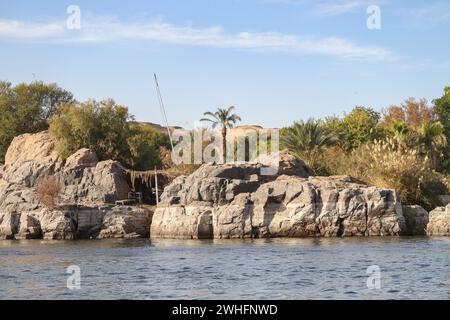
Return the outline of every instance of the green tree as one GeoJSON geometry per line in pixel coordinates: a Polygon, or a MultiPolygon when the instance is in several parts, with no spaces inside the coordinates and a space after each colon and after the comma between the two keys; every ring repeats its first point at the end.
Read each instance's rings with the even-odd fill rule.
{"type": "Polygon", "coordinates": [[[306,122],[301,121],[295,122],[293,126],[282,129],[280,140],[282,148],[285,148],[297,157],[303,160],[315,170],[319,174],[323,173],[322,155],[325,148],[331,146],[337,141],[336,137],[322,121],[310,119],[306,122]]]}
{"type": "Polygon", "coordinates": [[[380,114],[371,108],[357,106],[347,115],[342,119],[342,128],[345,142],[348,150],[352,150],[363,144],[364,144],[380,137],[382,133],[378,125],[380,118],[380,114]]]}
{"type": "Polygon", "coordinates": [[[219,126],[222,128],[222,137],[223,141],[222,142],[223,162],[226,163],[226,159],[227,143],[226,138],[228,129],[233,127],[239,121],[242,119],[237,115],[233,113],[236,107],[232,106],[227,109],[223,108],[218,108],[216,112],[205,112],[203,116],[207,116],[210,118],[203,118],[199,121],[211,122],[213,129],[219,126]]]}
{"type": "Polygon", "coordinates": [[[440,121],[444,128],[445,135],[446,135],[449,140],[450,138],[450,87],[446,87],[444,90],[444,94],[443,96],[439,98],[434,100],[433,102],[435,106],[436,113],[437,113],[440,121]]]}
{"type": "Polygon", "coordinates": [[[406,148],[408,141],[409,136],[410,138],[410,130],[406,122],[394,120],[392,122],[391,120],[388,130],[389,135],[395,140],[399,147],[399,148],[403,149],[406,148]]]}
{"type": "Polygon", "coordinates": [[[161,148],[164,148],[169,151],[171,147],[168,136],[159,132],[144,124],[136,123],[132,123],[130,126],[130,136],[127,141],[130,152],[130,158],[126,161],[134,170],[148,170],[155,167],[162,167],[163,165],[161,157],[161,148]]]}
{"type": "Polygon", "coordinates": [[[389,128],[393,122],[402,122],[406,123],[409,128],[414,129],[418,128],[420,124],[424,122],[429,123],[436,122],[438,119],[434,107],[429,105],[427,100],[423,99],[417,100],[413,98],[407,99],[399,105],[393,105],[383,111],[383,118],[382,125],[389,128]]]}
{"type": "Polygon", "coordinates": [[[160,147],[169,147],[170,143],[167,136],[144,124],[134,122],[126,107],[116,104],[113,100],[109,99],[100,102],[93,100],[80,104],[71,103],[62,105],[56,115],[51,118],[49,132],[54,137],[57,150],[62,157],[66,158],[81,148],[90,148],[96,152],[100,160],[114,159],[121,162],[124,166],[137,170],[149,170],[157,166],[161,166],[160,147]]]}
{"type": "Polygon", "coordinates": [[[73,95],[69,92],[59,87],[55,84],[46,84],[41,81],[34,82],[29,84],[22,83],[15,86],[8,82],[0,81],[0,161],[4,161],[4,157],[8,147],[14,137],[21,134],[38,132],[48,128],[48,120],[55,112],[62,103],[74,102],[73,95]]]}
{"type": "Polygon", "coordinates": [[[81,104],[65,104],[60,107],[59,111],[50,121],[50,133],[56,140],[56,147],[61,156],[67,157],[83,147],[94,149],[100,159],[112,159],[121,160],[127,156],[128,150],[127,140],[130,134],[130,128],[129,124],[130,116],[127,108],[116,104],[113,100],[106,100],[99,102],[91,100],[81,104]]]}
{"type": "Polygon", "coordinates": [[[425,154],[430,157],[433,168],[438,169],[438,160],[440,156],[445,150],[448,145],[447,138],[445,134],[443,125],[439,122],[428,124],[430,123],[422,123],[417,130],[419,144],[422,151],[425,154]]]}

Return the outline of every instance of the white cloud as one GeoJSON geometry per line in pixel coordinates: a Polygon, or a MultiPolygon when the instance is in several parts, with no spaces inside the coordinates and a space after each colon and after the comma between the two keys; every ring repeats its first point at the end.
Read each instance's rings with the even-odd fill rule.
{"type": "Polygon", "coordinates": [[[314,10],[315,14],[323,16],[334,16],[352,12],[358,9],[362,8],[366,8],[371,5],[381,4],[384,1],[374,0],[346,0],[344,1],[328,1],[322,2],[316,5],[314,10]]]}
{"type": "Polygon", "coordinates": [[[0,38],[7,38],[28,39],[32,38],[53,37],[59,37],[65,34],[65,25],[61,23],[57,22],[47,23],[28,23],[19,21],[9,20],[0,20],[0,38]]]}
{"type": "Polygon", "coordinates": [[[58,42],[89,42],[93,43],[130,40],[145,41],[151,41],[169,44],[252,50],[286,52],[312,54],[320,54],[346,58],[381,60],[392,60],[396,59],[395,55],[390,51],[382,47],[376,46],[360,46],[342,38],[322,38],[304,37],[273,32],[242,32],[231,34],[226,32],[222,27],[216,26],[205,28],[197,28],[190,26],[180,26],[160,21],[156,21],[149,23],[122,23],[113,18],[98,17],[82,20],[81,30],[67,30],[65,22],[34,23],[6,20],[0,20],[0,38],[24,40],[34,40],[58,42]]]}
{"type": "Polygon", "coordinates": [[[344,14],[356,11],[358,9],[366,8],[371,5],[378,5],[386,2],[386,0],[266,0],[266,1],[289,5],[300,6],[304,6],[308,7],[308,11],[317,16],[335,16],[344,14]]]}

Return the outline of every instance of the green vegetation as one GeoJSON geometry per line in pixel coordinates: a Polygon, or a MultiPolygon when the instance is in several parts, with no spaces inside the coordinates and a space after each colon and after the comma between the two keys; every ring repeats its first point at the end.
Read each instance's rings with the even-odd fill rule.
{"type": "Polygon", "coordinates": [[[50,121],[49,133],[55,138],[57,151],[65,158],[72,154],[79,149],[85,147],[95,150],[100,160],[111,159],[118,160],[127,167],[139,170],[147,170],[157,166],[161,167],[160,147],[168,147],[169,143],[167,136],[158,132],[144,125],[132,122],[133,118],[129,114],[127,108],[116,104],[112,99],[99,102],[93,100],[80,104],[63,104],[50,121]]]}
{"type": "Polygon", "coordinates": [[[327,174],[327,169],[324,165],[324,150],[337,142],[337,135],[322,121],[318,121],[311,119],[306,122],[301,121],[295,122],[293,126],[281,130],[281,144],[294,155],[303,160],[316,170],[316,174],[327,174]]]}
{"type": "Polygon", "coordinates": [[[223,162],[226,163],[226,151],[227,145],[226,138],[228,129],[233,127],[238,121],[241,121],[241,118],[237,115],[232,113],[236,107],[232,106],[227,109],[223,108],[218,108],[216,112],[205,112],[204,115],[210,118],[203,118],[199,121],[212,122],[212,128],[216,128],[219,125],[222,129],[222,146],[223,162]]]}
{"type": "Polygon", "coordinates": [[[22,83],[15,86],[8,82],[0,81],[0,162],[3,162],[8,147],[14,137],[24,133],[33,133],[48,129],[48,119],[52,117],[61,104],[74,102],[72,94],[54,84],[46,84],[40,81],[28,84],[22,83]]]}
{"type": "MultiPolygon", "coordinates": [[[[447,192],[450,179],[450,87],[445,87],[443,96],[434,100],[432,106],[425,100],[408,99],[397,106],[391,106],[380,113],[371,108],[358,106],[342,117],[336,116],[316,120],[298,121],[291,126],[281,130],[280,144],[309,165],[320,175],[348,175],[375,186],[394,189],[398,191],[404,204],[420,204],[429,210],[438,204],[436,196],[447,192]]],[[[6,150],[14,137],[21,134],[48,130],[54,138],[58,152],[65,158],[84,146],[93,149],[101,160],[114,159],[135,170],[149,170],[157,166],[175,172],[186,172],[195,169],[197,165],[174,166],[170,158],[170,144],[167,135],[146,124],[135,122],[126,107],[117,104],[112,100],[79,102],[75,101],[72,94],[56,85],[37,82],[15,85],[0,81],[0,162],[4,161],[6,150]]],[[[227,109],[220,108],[215,112],[206,112],[201,120],[212,123],[212,128],[221,127],[223,137],[241,118],[234,113],[234,106],[227,109]]],[[[223,153],[225,159],[227,146],[224,138],[223,153]]]]}
{"type": "Polygon", "coordinates": [[[450,137],[445,128],[445,123],[449,121],[447,112],[450,108],[450,91],[447,87],[446,96],[436,100],[434,106],[429,106],[426,100],[408,99],[399,106],[391,106],[381,115],[370,108],[356,107],[347,115],[341,118],[335,116],[324,120],[310,120],[306,122],[297,122],[292,126],[281,130],[281,144],[313,168],[318,175],[348,175],[375,186],[397,190],[404,204],[420,204],[430,210],[439,204],[437,195],[448,193],[448,179],[444,178],[449,176],[449,145],[450,137]]]}

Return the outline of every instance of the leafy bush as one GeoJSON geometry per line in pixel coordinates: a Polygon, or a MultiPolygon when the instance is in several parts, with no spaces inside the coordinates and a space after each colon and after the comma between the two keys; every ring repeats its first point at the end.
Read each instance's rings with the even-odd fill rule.
{"type": "Polygon", "coordinates": [[[328,129],[337,139],[337,144],[348,151],[353,150],[361,145],[383,137],[385,134],[383,129],[379,124],[380,118],[380,114],[371,108],[356,106],[349,114],[345,115],[342,119],[338,117],[329,117],[325,119],[325,125],[328,129]]]}
{"type": "Polygon", "coordinates": [[[53,210],[57,206],[61,185],[55,177],[49,176],[45,177],[39,181],[36,187],[37,194],[38,200],[48,208],[53,210]]]}
{"type": "Polygon", "coordinates": [[[170,150],[170,142],[168,136],[157,131],[149,127],[149,126],[137,123],[132,123],[130,126],[130,135],[127,140],[128,147],[130,152],[129,159],[124,159],[125,163],[128,163],[130,167],[136,170],[146,170],[154,168],[155,166],[159,168],[164,167],[163,158],[166,154],[162,150],[170,150]]]}
{"type": "Polygon", "coordinates": [[[119,161],[127,167],[138,170],[147,170],[162,165],[159,156],[159,147],[169,144],[168,137],[145,125],[132,122],[133,118],[130,116],[126,107],[116,104],[112,99],[99,102],[92,100],[82,104],[64,104],[50,122],[49,132],[55,138],[57,150],[62,157],[66,158],[81,148],[85,147],[95,150],[100,160],[112,159],[119,161]]]}
{"type": "Polygon", "coordinates": [[[35,133],[47,129],[48,125],[47,121],[56,111],[62,103],[74,101],[71,93],[59,87],[55,84],[46,84],[40,81],[28,84],[22,83],[15,86],[8,82],[0,81],[0,162],[3,161],[8,147],[15,136],[25,133],[35,133]]]}

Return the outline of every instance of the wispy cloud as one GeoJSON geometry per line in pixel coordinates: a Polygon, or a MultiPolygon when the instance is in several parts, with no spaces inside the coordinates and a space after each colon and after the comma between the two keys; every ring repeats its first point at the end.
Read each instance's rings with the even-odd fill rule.
{"type": "Polygon", "coordinates": [[[0,20],[0,38],[10,38],[25,39],[42,38],[59,37],[63,36],[66,32],[64,24],[59,22],[43,23],[27,23],[19,21],[7,20],[0,20]]]}
{"type": "Polygon", "coordinates": [[[319,3],[315,6],[314,13],[318,15],[325,16],[334,16],[352,12],[362,8],[366,8],[371,5],[375,5],[383,3],[385,1],[375,0],[343,0],[339,1],[324,1],[319,3]]]}
{"type": "Polygon", "coordinates": [[[90,20],[83,19],[81,30],[67,30],[64,21],[56,21],[44,23],[40,23],[6,20],[0,20],[0,38],[19,40],[33,40],[57,42],[94,43],[131,40],[155,42],[168,44],[237,49],[286,52],[309,54],[319,54],[347,58],[378,60],[395,60],[397,56],[388,49],[378,46],[361,46],[345,39],[332,37],[322,38],[310,37],[270,32],[250,32],[228,33],[220,26],[216,26],[204,28],[196,28],[192,26],[179,26],[158,20],[150,23],[123,23],[113,18],[98,17],[90,20]]]}
{"type": "Polygon", "coordinates": [[[308,8],[307,10],[313,14],[317,16],[336,16],[356,11],[356,10],[366,8],[371,5],[377,5],[382,4],[386,2],[386,0],[266,0],[266,1],[278,3],[283,4],[299,6],[304,6],[308,8]]]}

